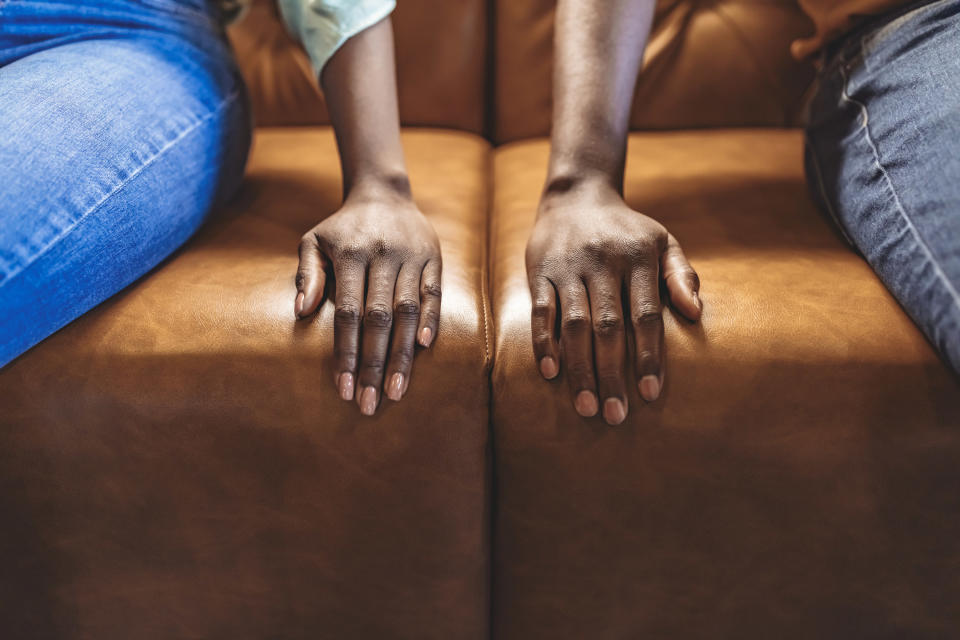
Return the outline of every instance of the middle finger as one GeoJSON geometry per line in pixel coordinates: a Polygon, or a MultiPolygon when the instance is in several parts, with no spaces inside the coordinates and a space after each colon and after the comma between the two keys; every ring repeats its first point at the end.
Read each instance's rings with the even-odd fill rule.
{"type": "Polygon", "coordinates": [[[393,299],[398,270],[398,266],[393,262],[381,259],[373,261],[369,266],[366,300],[363,322],[360,369],[359,367],[357,401],[363,415],[373,415],[379,402],[383,380],[393,320],[393,299]]]}
{"type": "Polygon", "coordinates": [[[581,416],[588,417],[595,415],[598,410],[595,379],[593,365],[591,316],[586,288],[582,280],[577,278],[558,288],[561,307],[561,338],[562,360],[576,409],[581,416]]]}

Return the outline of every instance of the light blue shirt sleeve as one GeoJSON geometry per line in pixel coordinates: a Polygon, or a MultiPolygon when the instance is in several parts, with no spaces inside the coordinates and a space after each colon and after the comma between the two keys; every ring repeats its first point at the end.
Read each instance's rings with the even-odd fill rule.
{"type": "Polygon", "coordinates": [[[325,65],[338,49],[351,37],[372,26],[389,15],[395,7],[395,0],[278,0],[280,11],[287,29],[303,46],[309,56],[315,73],[318,78],[325,65]]]}

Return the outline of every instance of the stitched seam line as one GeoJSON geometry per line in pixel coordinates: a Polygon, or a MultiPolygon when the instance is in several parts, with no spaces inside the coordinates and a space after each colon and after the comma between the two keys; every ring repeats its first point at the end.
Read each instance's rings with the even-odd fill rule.
{"type": "Polygon", "coordinates": [[[49,242],[47,246],[19,268],[8,274],[2,283],[0,281],[0,288],[12,281],[15,277],[38,261],[62,239],[87,218],[98,210],[115,194],[122,189],[178,142],[219,114],[239,97],[239,90],[228,96],[218,107],[204,116],[199,120],[182,131],[159,149],[133,172],[120,182],[88,210],[80,216],[53,239],[49,242]]]}
{"type": "Polygon", "coordinates": [[[491,193],[493,162],[493,150],[491,146],[486,152],[487,178],[485,188],[485,206],[486,218],[484,228],[483,254],[482,254],[480,287],[484,330],[484,344],[485,348],[484,361],[484,366],[488,373],[488,385],[491,389],[492,395],[492,362],[490,338],[490,320],[487,313],[487,305],[492,303],[488,296],[487,288],[491,280],[490,275],[491,271],[490,264],[492,253],[490,249],[492,209],[493,198],[491,193]]]}
{"type": "Polygon", "coordinates": [[[865,138],[873,153],[875,165],[880,171],[894,199],[896,206],[914,238],[923,251],[927,259],[933,266],[935,273],[953,299],[956,306],[960,307],[960,296],[942,270],[929,248],[908,216],[889,175],[880,160],[879,153],[869,129],[869,114],[865,104],[849,96],[848,91],[849,80],[844,66],[840,64],[839,69],[843,78],[842,99],[856,106],[860,109],[863,119],[861,127],[865,138]]]}

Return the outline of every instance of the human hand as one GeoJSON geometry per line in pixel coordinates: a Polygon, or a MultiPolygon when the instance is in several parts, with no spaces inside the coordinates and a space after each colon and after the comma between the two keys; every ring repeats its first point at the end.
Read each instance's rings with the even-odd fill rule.
{"type": "Polygon", "coordinates": [[[542,375],[549,380],[557,376],[562,362],[577,413],[588,418],[599,411],[598,398],[602,399],[602,414],[608,424],[619,424],[625,419],[628,409],[625,376],[627,341],[625,317],[629,318],[635,344],[635,366],[640,394],[648,403],[657,399],[662,388],[664,372],[664,335],[659,288],[663,281],[672,307],[693,322],[699,319],[703,308],[698,296],[699,280],[674,237],[658,222],[629,208],[618,192],[608,186],[582,185],[544,193],[526,251],[526,267],[533,300],[532,333],[534,352],[542,375]],[[556,327],[558,314],[560,318],[558,337],[556,327]]]}
{"type": "Polygon", "coordinates": [[[433,227],[408,195],[351,195],[340,209],[303,235],[299,247],[299,266],[296,278],[297,294],[294,311],[299,319],[312,314],[322,302],[328,273],[332,273],[335,283],[334,350],[336,363],[335,382],[341,398],[348,401],[355,398],[363,415],[373,415],[380,400],[382,389],[391,400],[399,401],[407,391],[416,343],[429,348],[437,334],[441,299],[441,258],[439,242],[433,227]]]}

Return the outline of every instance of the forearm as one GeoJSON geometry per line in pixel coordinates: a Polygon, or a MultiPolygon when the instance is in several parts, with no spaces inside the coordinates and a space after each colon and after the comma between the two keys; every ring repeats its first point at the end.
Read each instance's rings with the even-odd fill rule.
{"type": "Polygon", "coordinates": [[[655,8],[655,0],[559,0],[556,18],[553,121],[547,191],[564,191],[583,181],[597,180],[621,191],[630,109],[637,76],[655,8]]]}
{"type": "Polygon", "coordinates": [[[372,193],[409,196],[410,188],[400,139],[393,41],[391,21],[387,18],[351,38],[337,51],[324,68],[320,79],[336,136],[342,168],[344,198],[372,193]]]}

